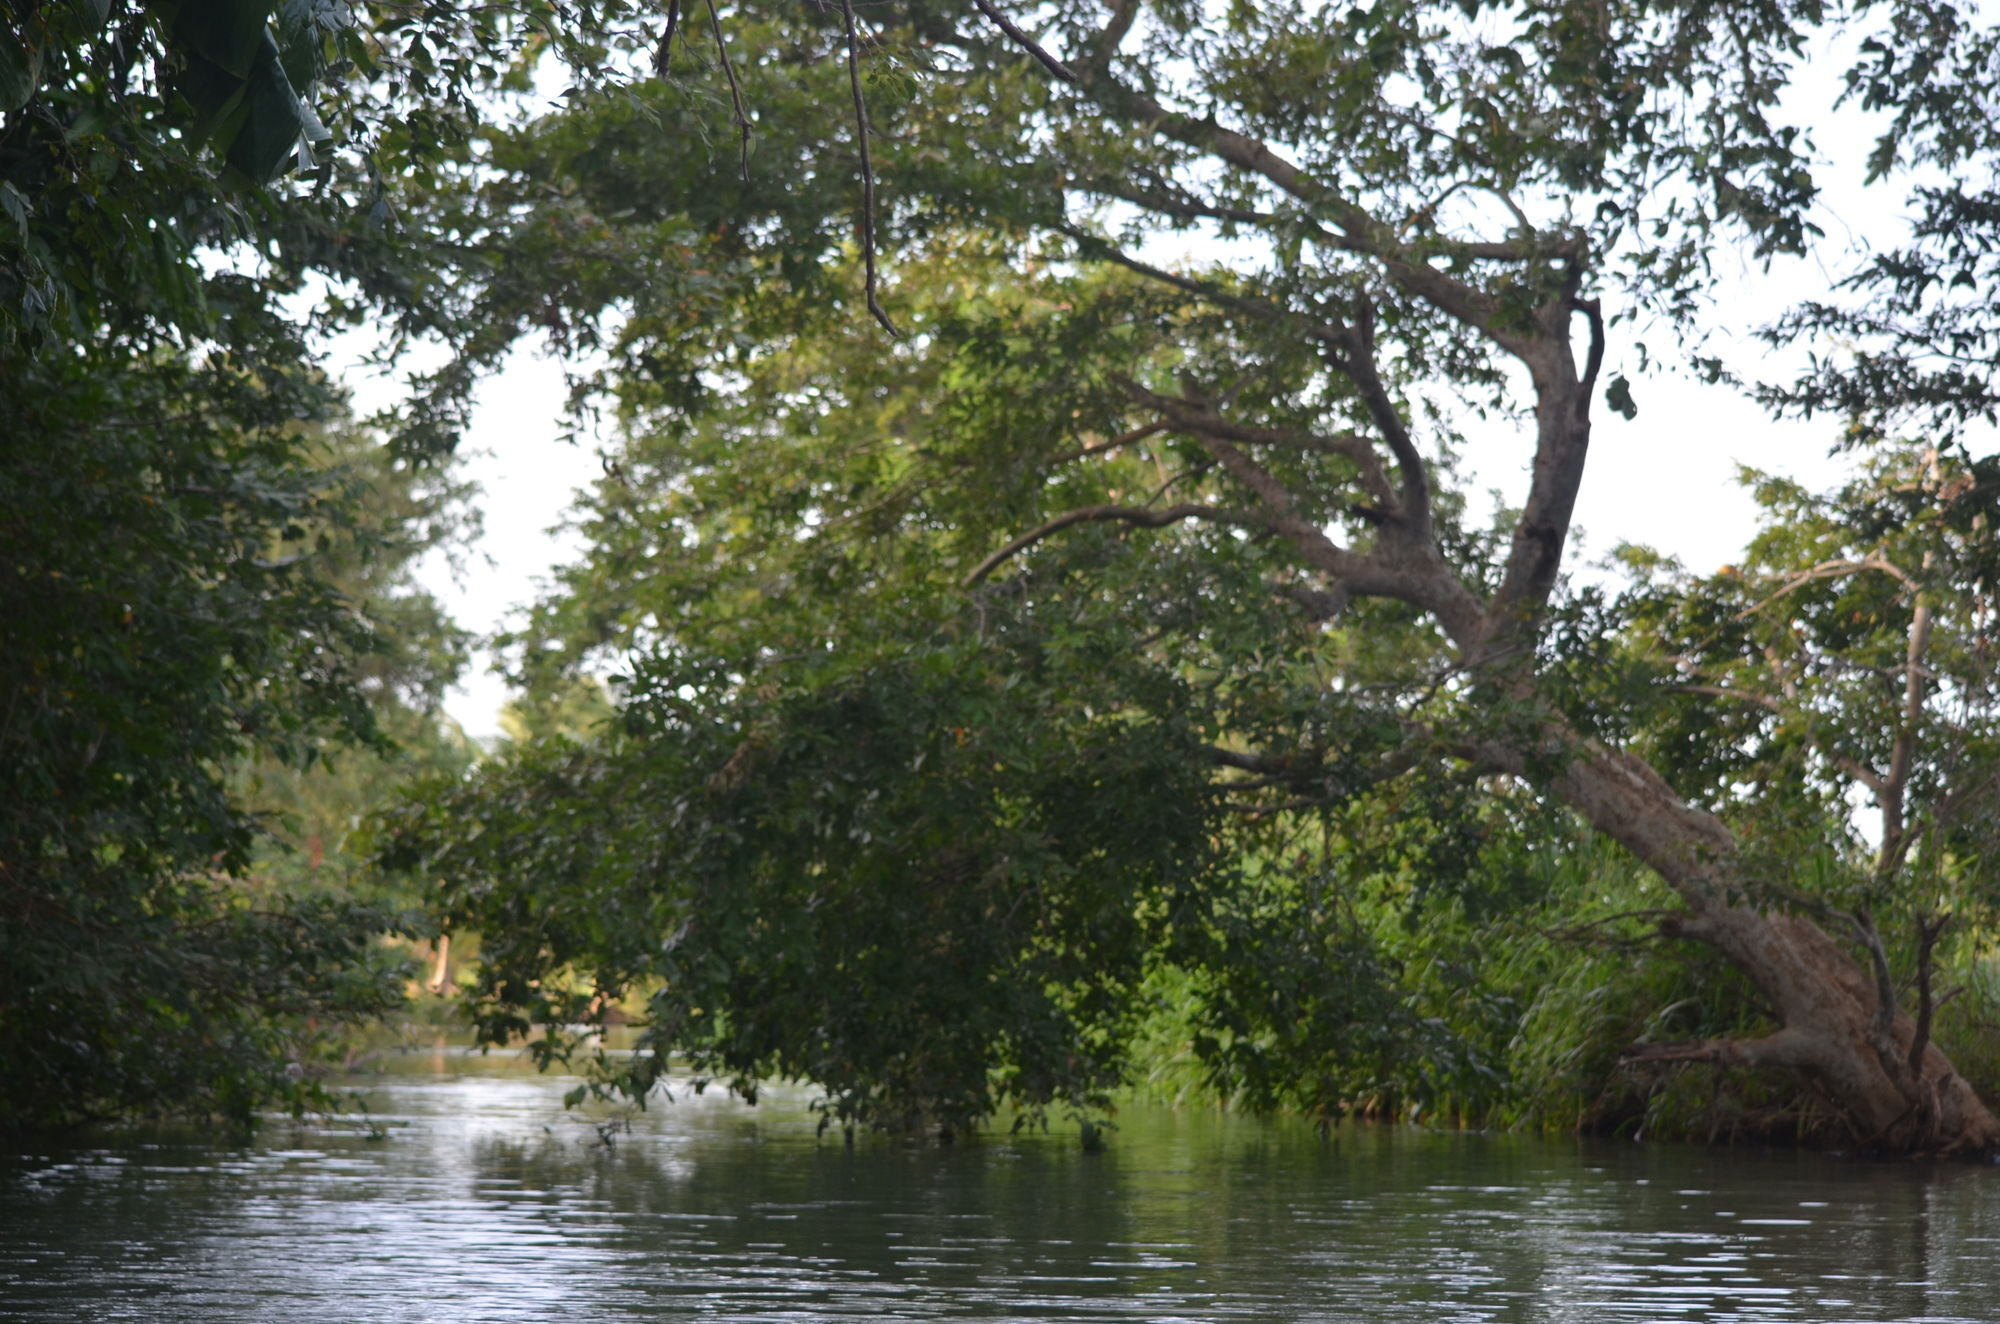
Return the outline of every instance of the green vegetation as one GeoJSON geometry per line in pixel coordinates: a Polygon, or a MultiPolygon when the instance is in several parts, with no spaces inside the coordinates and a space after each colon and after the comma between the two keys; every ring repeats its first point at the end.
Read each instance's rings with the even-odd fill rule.
{"type": "Polygon", "coordinates": [[[1993,815],[1999,748],[1989,648],[1999,473],[1975,440],[1995,409],[1994,206],[1978,188],[2000,149],[1995,28],[1953,5],[1008,5],[897,4],[425,11],[233,3],[212,31],[191,6],[17,7],[0,51],[0,262],[9,582],[6,868],[10,980],[0,1007],[12,1126],[133,1110],[298,1104],[296,1026],[350,1022],[393,1002],[378,904],[423,900],[442,931],[480,941],[470,1005],[480,1035],[567,1059],[614,1015],[638,1017],[639,1054],[596,1057],[598,1088],[644,1095],[673,1056],[750,1097],[773,1076],[818,1082],[829,1123],[961,1131],[1004,1109],[1090,1119],[1135,1078],[1198,1085],[1253,1106],[1735,1134],[1785,1132],[1905,1151],[1991,1151],[1993,815]],[[471,772],[427,715],[459,644],[399,574],[450,496],[440,466],[479,372],[530,331],[595,359],[578,401],[612,411],[622,436],[584,515],[589,551],[513,642],[523,693],[511,746],[471,772]],[[1786,411],[1832,414],[1857,476],[1827,495],[1755,476],[1767,520],[1739,566],[1703,577],[1631,547],[1608,580],[1565,560],[1598,406],[1631,418],[1663,353],[1786,411]],[[1908,196],[1916,227],[1901,248],[1844,255],[1820,246],[1807,52],[1836,37],[1854,51],[1838,93],[1879,116],[1866,182],[1908,196]],[[344,489],[326,463],[339,392],[313,370],[308,332],[366,319],[449,352],[374,449],[343,439],[344,489]],[[1840,287],[1763,331],[1813,354],[1796,378],[1766,382],[1704,340],[1717,271],[1745,260],[1847,263],[1840,287]],[[1533,477],[1521,509],[1483,513],[1455,471],[1464,420],[1513,423],[1533,477]],[[424,772],[382,824],[378,876],[333,838],[389,781],[424,772]],[[283,770],[389,732],[407,752],[308,783],[283,770]],[[291,807],[296,855],[258,855],[259,810],[291,807]],[[557,110],[512,100],[557,65],[574,81],[557,110]]]}
{"type": "MultiPolygon", "coordinates": [[[[389,288],[389,243],[346,187],[362,165],[322,173],[317,190],[260,191],[310,123],[267,58],[266,8],[223,22],[231,7],[25,3],[0,14],[0,587],[0,1131],[135,1114],[216,1113],[245,1124],[265,1106],[308,1107],[325,1098],[312,1067],[325,1039],[400,1002],[402,960],[380,937],[418,924],[376,888],[334,887],[269,862],[277,809],[308,809],[329,774],[275,791],[346,743],[388,754],[392,734],[416,745],[436,738],[428,718],[459,649],[405,573],[444,497],[413,444],[393,462],[346,422],[343,392],[312,365],[310,320],[292,307],[308,273],[389,288]],[[251,99],[234,99],[223,84],[240,74],[251,99]]],[[[332,22],[334,7],[287,7],[279,19],[289,77],[300,88],[348,34],[292,21],[332,22]]]]}

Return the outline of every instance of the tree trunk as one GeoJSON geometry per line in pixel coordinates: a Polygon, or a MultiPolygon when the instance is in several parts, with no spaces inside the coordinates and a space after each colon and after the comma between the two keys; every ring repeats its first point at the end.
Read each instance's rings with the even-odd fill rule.
{"type": "MultiPolygon", "coordinates": [[[[1811,920],[1794,914],[1762,912],[1752,900],[1758,890],[1744,871],[1733,835],[1715,816],[1687,804],[1642,760],[1564,732],[1571,759],[1553,778],[1553,789],[1590,821],[1659,873],[1687,906],[1662,931],[1712,945],[1759,988],[1779,1025],[1761,1039],[1639,1046],[1635,1059],[1784,1067],[1802,1073],[1837,1110],[1858,1147],[1888,1153],[2000,1154],[2000,1122],[1934,1044],[1926,1044],[1917,1063],[1910,1062],[1917,1028],[1885,987],[1811,920]],[[1891,995],[1886,1017],[1881,1014],[1883,992],[1891,995]]],[[[1499,751],[1502,764],[1524,777],[1533,761],[1514,751],[1499,751]]]]}

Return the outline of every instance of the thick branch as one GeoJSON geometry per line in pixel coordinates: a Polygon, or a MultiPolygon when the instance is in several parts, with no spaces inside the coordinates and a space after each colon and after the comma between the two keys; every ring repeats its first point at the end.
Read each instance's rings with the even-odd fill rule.
{"type": "Polygon", "coordinates": [[[1111,14],[1105,27],[1093,42],[1086,66],[1094,69],[1106,66],[1126,37],[1137,16],[1139,7],[1138,0],[1109,0],[1111,14]]]}
{"type": "Polygon", "coordinates": [[[1269,521],[1255,514],[1196,503],[1157,508],[1110,505],[1092,506],[1069,511],[1014,539],[982,561],[963,581],[965,588],[975,586],[1009,559],[1061,530],[1086,522],[1121,522],[1143,527],[1163,527],[1191,519],[1237,526],[1259,528],[1268,527],[1269,521]]]}
{"type": "Polygon", "coordinates": [[[1298,514],[1293,496],[1276,477],[1229,442],[1216,435],[1197,433],[1195,438],[1231,476],[1255,493],[1267,512],[1267,522],[1276,531],[1288,538],[1307,562],[1323,572],[1340,578],[1353,574],[1359,567],[1359,558],[1337,544],[1317,525],[1298,514]]]}
{"type": "Polygon", "coordinates": [[[1918,917],[1917,986],[1918,997],[1915,1030],[1908,1057],[1909,1070],[1915,1075],[1921,1075],[1925,1053],[1929,1045],[1934,1011],[1942,1003],[1934,999],[1932,987],[1934,949],[1953,919],[1950,914],[1935,916],[1926,914],[1918,917]]]}
{"type": "Polygon", "coordinates": [[[1884,1070],[1908,1098],[1913,1084],[1904,1061],[1897,1051],[1894,1030],[1899,1007],[1892,975],[1883,940],[1870,912],[1864,907],[1849,916],[1850,925],[1868,955],[1875,986],[1874,1007],[1870,1022],[1870,1036],[1874,1050],[1884,1070]]]}
{"type": "Polygon", "coordinates": [[[1200,437],[1205,436],[1244,445],[1266,445],[1338,455],[1355,464],[1362,489],[1387,513],[1396,513],[1396,503],[1380,461],[1368,439],[1353,433],[1326,435],[1232,423],[1199,402],[1159,395],[1127,380],[1125,389],[1137,400],[1164,413],[1175,430],[1200,437]]]}
{"type": "Polygon", "coordinates": [[[1428,545],[1433,535],[1428,469],[1412,439],[1400,413],[1380,377],[1375,356],[1372,309],[1364,308],[1364,314],[1349,331],[1336,351],[1336,366],[1348,375],[1361,393],[1362,399],[1395,458],[1401,478],[1402,510],[1410,535],[1428,545]]]}
{"type": "Polygon", "coordinates": [[[1585,369],[1576,399],[1586,414],[1603,361],[1606,336],[1600,301],[1596,299],[1575,301],[1575,309],[1585,314],[1590,330],[1590,341],[1585,369]]]}
{"type": "Polygon", "coordinates": [[[1274,584],[1274,591],[1289,599],[1306,612],[1309,620],[1315,622],[1330,620],[1344,612],[1350,603],[1352,595],[1343,584],[1336,582],[1331,589],[1321,589],[1302,584],[1274,584]]]}
{"type": "Polygon", "coordinates": [[[1724,1066],[1757,1067],[1774,1066],[1801,1068],[1812,1066],[1816,1058],[1811,1041],[1806,1035],[1791,1029],[1783,1029],[1761,1039],[1713,1039],[1663,1043],[1632,1044],[1621,1055],[1621,1063],[1633,1064],[1705,1063],[1724,1066]]]}
{"type": "Polygon", "coordinates": [[[1434,614],[1448,632],[1470,629],[1478,618],[1478,605],[1463,584],[1427,544],[1416,549],[1403,544],[1368,555],[1357,554],[1335,543],[1320,526],[1298,513],[1293,496],[1278,479],[1239,449],[1218,436],[1197,434],[1196,439],[1232,477],[1255,493],[1268,513],[1267,526],[1288,539],[1308,565],[1335,579],[1342,590],[1352,595],[1383,597],[1409,602],[1434,614]]]}
{"type": "Polygon", "coordinates": [[[1882,842],[1875,873],[1882,880],[1892,875],[1901,865],[1911,845],[1905,811],[1905,792],[1913,764],[1919,726],[1926,698],[1924,661],[1931,635],[1933,618],[1930,605],[1919,597],[1914,608],[1906,648],[1903,702],[1888,769],[1877,792],[1882,821],[1882,842]]]}
{"type": "Polygon", "coordinates": [[[655,69],[659,78],[665,79],[669,76],[672,47],[681,20],[681,9],[680,0],[668,0],[664,27],[655,51],[655,69]]]}
{"type": "Polygon", "coordinates": [[[1587,459],[1591,428],[1589,388],[1602,361],[1604,329],[1601,316],[1588,317],[1591,339],[1584,375],[1580,380],[1570,346],[1569,321],[1576,304],[1567,297],[1562,303],[1539,312],[1540,333],[1520,353],[1535,386],[1537,439],[1529,494],[1513,535],[1505,571],[1483,625],[1485,652],[1494,658],[1521,654],[1532,646],[1541,615],[1556,584],[1587,459]]]}

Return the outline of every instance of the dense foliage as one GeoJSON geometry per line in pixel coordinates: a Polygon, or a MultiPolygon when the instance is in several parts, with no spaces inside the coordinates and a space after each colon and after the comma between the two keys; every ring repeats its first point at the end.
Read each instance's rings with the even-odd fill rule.
{"type": "MultiPolygon", "coordinates": [[[[1664,885],[1622,923],[1572,931],[1619,945],[1706,942],[1776,1021],[1718,1010],[1677,1041],[1639,1015],[1643,1062],[1788,1067],[1860,1141],[1985,1148],[1996,1125],[1930,1041],[1938,915],[1979,895],[1914,879],[1983,876],[1955,810],[1988,783],[1979,724],[1929,722],[1961,694],[1910,640],[1934,579],[1792,620],[1837,578],[1797,557],[1903,560],[1904,525],[1864,520],[1865,492],[1787,513],[1732,581],[1744,599],[1657,569],[1625,600],[1564,588],[1564,549],[1597,401],[1630,416],[1636,372],[1660,353],[1757,387],[1777,408],[1842,410],[1854,445],[1921,417],[1943,457],[1984,411],[1992,362],[1975,287],[1992,153],[1993,33],[1953,5],[1230,6],[733,6],[704,28],[616,27],[633,79],[492,141],[484,215],[506,260],[484,287],[488,314],[602,350],[629,435],[587,517],[594,550],[521,643],[530,679],[600,658],[616,671],[617,715],[591,738],[530,748],[405,818],[400,859],[438,872],[448,921],[511,937],[482,990],[485,1028],[500,1036],[647,999],[643,1048],[681,1052],[748,1091],[766,1073],[821,1079],[836,1117],[959,1124],[998,1103],[1077,1106],[1101,1099],[1146,998],[1169,990],[1206,1071],[1250,1096],[1332,1110],[1368,1095],[1369,1062],[1406,1097],[1469,1096],[1501,1067],[1502,986],[1476,973],[1485,915],[1594,917],[1549,855],[1603,831],[1664,885]],[[1805,53],[1832,33],[1854,53],[1834,91],[1882,114],[1867,181],[1917,189],[1941,223],[1769,331],[1780,344],[1860,336],[1789,383],[1711,357],[1702,321],[1719,262],[1816,254],[1819,159],[1805,53]],[[1480,410],[1517,420],[1535,464],[1524,508],[1474,521],[1453,489],[1454,420],[1480,410]],[[1873,797],[1890,827],[1878,861],[1846,822],[1851,796],[1873,797]],[[1436,1016],[1452,984],[1496,990],[1492,1016],[1436,1016]],[[1394,939],[1394,915],[1438,938],[1428,953],[1394,939]],[[1753,699],[1741,672],[1776,653],[1753,699]]],[[[1985,591],[1964,557],[1930,562],[1976,623],[1985,591]]],[[[1949,508],[1944,487],[1919,485],[1912,512],[1949,508]]],[[[646,1086],[663,1059],[641,1055],[622,1083],[646,1086]]]]}
{"type": "MultiPolygon", "coordinates": [[[[220,1112],[242,1122],[270,1102],[300,1107],[319,1097],[309,1071],[313,1041],[397,1002],[399,962],[377,936],[410,921],[342,889],[278,884],[252,866],[283,823],[260,814],[247,765],[307,768],[339,742],[384,743],[383,717],[434,707],[458,646],[395,569],[441,532],[409,504],[437,509],[439,479],[341,426],[343,391],[312,366],[310,315],[291,302],[312,267],[381,298],[409,288],[424,266],[396,255],[380,221],[346,192],[363,163],[314,163],[305,140],[324,133],[293,92],[371,40],[324,5],[247,6],[24,3],[0,15],[0,557],[0,966],[0,1129],[28,1128],[129,1113],[220,1112]],[[257,186],[289,164],[320,169],[315,189],[257,186]]],[[[393,147],[401,113],[386,118],[384,151],[393,147]]]]}

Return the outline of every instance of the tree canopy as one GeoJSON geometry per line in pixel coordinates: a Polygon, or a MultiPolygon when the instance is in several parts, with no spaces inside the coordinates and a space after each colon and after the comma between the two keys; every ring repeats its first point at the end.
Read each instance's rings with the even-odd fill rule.
{"type": "MultiPolygon", "coordinates": [[[[1913,570],[1847,624],[1784,616],[1842,577],[1793,555],[1903,564],[1865,486],[1764,537],[1737,627],[1676,639],[1714,586],[1616,602],[1565,584],[1569,526],[1597,408],[1633,410],[1634,333],[1791,411],[1838,410],[1848,445],[1921,424],[1941,457],[1987,412],[1983,308],[1954,292],[1986,230],[1921,223],[1907,250],[1862,253],[1832,296],[1767,328],[1771,340],[1814,350],[1804,378],[1774,381],[1712,356],[1702,334],[1721,262],[1821,255],[1809,58],[1830,43],[1854,53],[1827,93],[1880,112],[1881,138],[1856,172],[1968,221],[1992,164],[1993,32],[1953,5],[1015,6],[718,9],[707,33],[625,31],[654,69],[495,140],[487,216],[508,218],[487,309],[600,349],[630,438],[588,517],[595,549],[523,644],[528,672],[601,648],[617,658],[621,717],[600,741],[524,753],[407,824],[406,848],[444,873],[451,919],[521,938],[486,986],[489,1029],[514,1031],[636,990],[654,999],[647,1046],[685,1052],[749,1090],[763,1073],[826,1081],[835,1112],[966,1118],[999,1096],[1034,1107],[1098,1098],[1101,1061],[1150,972],[1169,967],[1210,982],[1209,1015],[1266,1038],[1281,1017],[1386,1031],[1394,1001],[1338,920],[1356,893],[1339,871],[1385,823],[1409,823],[1399,867],[1432,889],[1513,870],[1573,822],[1605,834],[1666,884],[1653,928],[1714,947],[1769,1010],[1763,1033],[1645,1046],[1641,1059],[1793,1069],[1862,1143],[1987,1149],[1994,1120],[1929,1038],[1930,991],[1905,1015],[1883,923],[1901,924],[1923,984],[1940,904],[1902,885],[1906,863],[1953,871],[1949,798],[1984,795],[1978,736],[1925,715],[1961,697],[1928,660],[1936,610],[1913,570]],[[1452,484],[1457,425],[1476,410],[1512,421],[1533,466],[1524,505],[1486,523],[1452,484]],[[1866,865],[1843,808],[1857,787],[1883,809],[1881,859],[1866,865]],[[1730,647],[1777,653],[1755,696],[1731,694],[1730,647]],[[1533,788],[1556,827],[1508,812],[1512,788],[1533,788]],[[1078,930],[1077,905],[1111,905],[1118,927],[1078,930]],[[1805,836],[1836,864],[1800,871],[1805,836]],[[584,928],[562,897],[594,898],[584,928]]],[[[1977,465],[1914,499],[1985,533],[1977,465]]],[[[1977,577],[1951,590],[1979,620],[1977,577]]]]}

